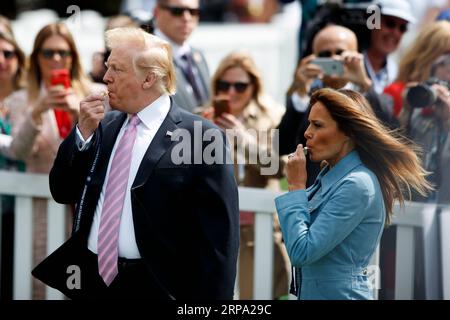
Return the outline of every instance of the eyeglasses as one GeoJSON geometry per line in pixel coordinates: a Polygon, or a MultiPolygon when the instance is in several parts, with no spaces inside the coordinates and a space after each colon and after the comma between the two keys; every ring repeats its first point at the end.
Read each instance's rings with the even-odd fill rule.
{"type": "Polygon", "coordinates": [[[72,54],[73,53],[69,50],[61,50],[45,49],[41,49],[40,52],[45,59],[51,59],[57,54],[62,58],[66,58],[71,56],[72,54]]]}
{"type": "Polygon", "coordinates": [[[405,23],[397,22],[393,19],[388,18],[384,18],[383,21],[384,25],[389,29],[398,29],[401,33],[405,33],[408,29],[408,23],[405,23]]]}
{"type": "Polygon", "coordinates": [[[248,87],[251,84],[247,82],[231,82],[223,81],[219,80],[217,83],[217,90],[220,92],[228,92],[230,88],[230,87],[234,87],[235,91],[239,93],[241,93],[245,92],[248,87]]]}
{"type": "Polygon", "coordinates": [[[325,50],[321,51],[317,54],[317,57],[331,57],[335,55],[340,55],[345,51],[342,49],[338,49],[334,51],[329,50],[325,50]]]}
{"type": "Polygon", "coordinates": [[[9,60],[13,58],[14,56],[15,58],[16,52],[12,50],[0,50],[0,51],[3,55],[6,60],[9,60]]]}
{"type": "Polygon", "coordinates": [[[178,7],[174,6],[170,6],[161,4],[160,7],[165,10],[169,11],[172,16],[179,17],[183,15],[185,11],[188,11],[192,17],[198,17],[200,13],[200,9],[198,8],[178,7]]]}

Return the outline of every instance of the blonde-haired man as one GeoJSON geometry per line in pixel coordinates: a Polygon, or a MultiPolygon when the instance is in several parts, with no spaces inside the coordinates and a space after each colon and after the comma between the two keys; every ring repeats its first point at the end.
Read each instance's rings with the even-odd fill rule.
{"type": "Polygon", "coordinates": [[[212,133],[221,149],[217,151],[227,157],[224,135],[213,124],[179,108],[168,95],[174,93],[175,79],[170,46],[166,41],[137,29],[120,28],[107,31],[106,38],[111,50],[104,79],[108,86],[109,103],[114,111],[105,114],[103,95],[93,94],[81,102],[79,122],[68,138],[62,143],[50,175],[50,184],[53,197],[60,203],[77,203],[74,232],[68,241],[33,271],[34,275],[72,298],[223,299],[233,299],[239,237],[237,188],[234,179],[232,166],[226,161],[206,162],[197,160],[207,151],[202,138],[197,135],[198,129],[212,133]],[[79,289],[67,288],[67,269],[72,264],[81,269],[81,284],[79,289]],[[183,144],[189,147],[183,149],[181,166],[178,152],[183,144]],[[183,141],[176,138],[178,132],[183,133],[183,141]]]}

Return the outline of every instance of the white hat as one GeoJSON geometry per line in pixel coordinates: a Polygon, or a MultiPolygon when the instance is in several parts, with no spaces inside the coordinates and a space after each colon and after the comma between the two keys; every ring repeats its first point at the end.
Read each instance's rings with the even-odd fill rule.
{"type": "Polygon", "coordinates": [[[374,2],[379,6],[381,10],[381,14],[384,15],[396,17],[402,19],[411,23],[415,23],[416,19],[412,12],[411,4],[406,0],[378,0],[374,2]]]}

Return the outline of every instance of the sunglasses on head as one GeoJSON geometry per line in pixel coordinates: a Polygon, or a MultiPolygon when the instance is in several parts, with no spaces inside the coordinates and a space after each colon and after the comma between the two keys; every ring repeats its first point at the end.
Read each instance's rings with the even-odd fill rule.
{"type": "Polygon", "coordinates": [[[219,80],[217,83],[217,90],[220,92],[228,92],[231,87],[235,87],[234,88],[236,92],[241,93],[245,92],[248,87],[251,84],[247,82],[231,82],[223,81],[219,80]]]}
{"type": "Polygon", "coordinates": [[[190,15],[195,17],[199,16],[200,12],[200,10],[199,8],[195,8],[181,7],[172,6],[161,4],[160,7],[165,10],[169,11],[172,16],[178,17],[183,15],[185,11],[187,11],[191,14],[190,15]]]}
{"type": "Polygon", "coordinates": [[[16,52],[13,50],[0,50],[1,53],[3,54],[4,58],[8,60],[13,58],[14,56],[15,58],[16,52]]]}
{"type": "Polygon", "coordinates": [[[341,49],[338,49],[334,51],[329,50],[325,50],[321,51],[316,55],[319,57],[331,57],[335,55],[340,55],[345,51],[341,49]]]}
{"type": "Polygon", "coordinates": [[[394,19],[386,18],[384,20],[384,25],[389,29],[397,29],[402,33],[406,32],[408,29],[408,25],[407,23],[397,22],[394,19]]]}
{"type": "Polygon", "coordinates": [[[42,55],[45,59],[51,59],[57,54],[62,58],[66,58],[71,56],[72,54],[73,53],[69,50],[59,50],[45,49],[41,49],[40,51],[42,55]]]}

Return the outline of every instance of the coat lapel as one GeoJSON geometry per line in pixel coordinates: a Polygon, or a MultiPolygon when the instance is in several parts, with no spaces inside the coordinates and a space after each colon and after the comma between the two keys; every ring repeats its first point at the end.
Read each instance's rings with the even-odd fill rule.
{"type": "Polygon", "coordinates": [[[167,151],[174,142],[171,139],[171,135],[168,135],[167,132],[174,132],[178,128],[177,123],[181,122],[181,117],[178,109],[171,99],[172,103],[168,115],[161,125],[145,154],[143,159],[140,165],[133,184],[132,189],[133,190],[144,185],[153,171],[155,166],[159,160],[167,151]]]}

